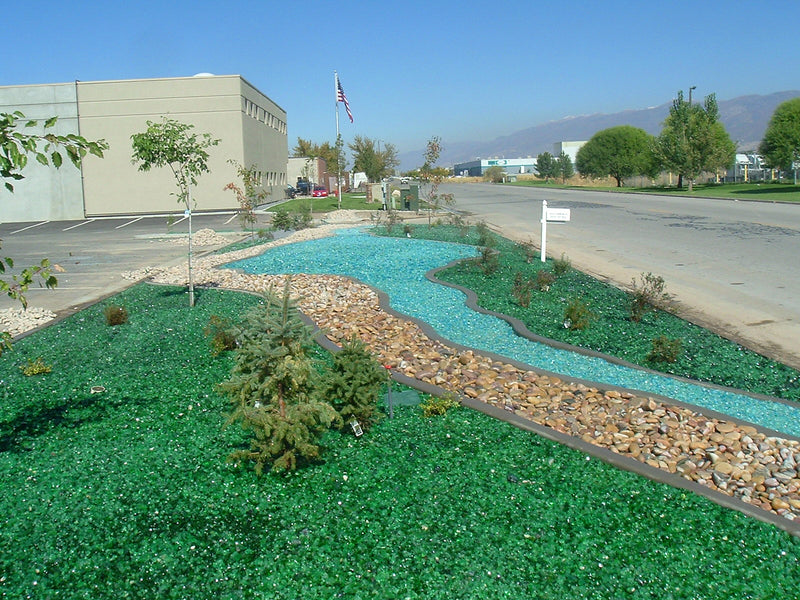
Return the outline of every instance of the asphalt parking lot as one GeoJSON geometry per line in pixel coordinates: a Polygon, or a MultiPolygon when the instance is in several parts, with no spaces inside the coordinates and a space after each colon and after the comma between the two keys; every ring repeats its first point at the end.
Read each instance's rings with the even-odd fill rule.
{"type": "MultiPolygon", "coordinates": [[[[23,268],[37,264],[43,259],[49,259],[58,280],[57,289],[45,289],[34,283],[26,294],[29,305],[48,309],[60,314],[71,312],[99,299],[128,287],[132,281],[122,278],[121,273],[146,267],[175,264],[186,259],[188,252],[187,238],[189,221],[182,213],[170,217],[166,215],[98,218],[75,221],[53,221],[0,224],[1,253],[3,257],[13,257],[14,269],[2,275],[6,280],[23,268]]],[[[234,212],[209,213],[195,213],[192,217],[192,228],[194,232],[207,228],[224,235],[232,242],[245,236],[234,212]]],[[[18,302],[4,295],[0,299],[0,309],[19,307],[18,302]]],[[[195,246],[193,250],[196,257],[216,249],[220,246],[195,246]]],[[[259,213],[256,229],[267,226],[269,217],[259,213]]]]}

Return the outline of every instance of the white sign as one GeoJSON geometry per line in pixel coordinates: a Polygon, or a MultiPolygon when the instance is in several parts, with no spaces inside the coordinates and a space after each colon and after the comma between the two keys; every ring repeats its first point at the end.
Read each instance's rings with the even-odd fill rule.
{"type": "Polygon", "coordinates": [[[568,222],[570,219],[570,209],[556,208],[548,208],[546,199],[542,201],[541,236],[541,261],[546,263],[547,222],[568,222]]]}
{"type": "Polygon", "coordinates": [[[554,208],[546,208],[546,217],[547,221],[566,222],[570,221],[570,209],[554,208]]]}

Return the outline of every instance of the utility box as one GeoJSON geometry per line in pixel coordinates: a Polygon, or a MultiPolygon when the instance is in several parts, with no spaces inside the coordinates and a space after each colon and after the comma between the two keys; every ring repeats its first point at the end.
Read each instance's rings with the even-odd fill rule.
{"type": "Polygon", "coordinates": [[[366,184],[366,203],[371,203],[378,202],[383,203],[383,198],[382,187],[380,183],[376,183],[374,184],[366,184]]]}
{"type": "Polygon", "coordinates": [[[412,211],[419,212],[419,185],[401,184],[399,189],[400,189],[401,194],[399,210],[412,211]]]}

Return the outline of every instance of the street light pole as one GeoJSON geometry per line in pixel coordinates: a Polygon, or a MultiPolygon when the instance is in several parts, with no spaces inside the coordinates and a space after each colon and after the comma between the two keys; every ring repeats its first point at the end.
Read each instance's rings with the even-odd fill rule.
{"type": "Polygon", "coordinates": [[[692,92],[695,88],[696,90],[696,86],[691,86],[689,89],[689,96],[688,98],[690,106],[692,103],[692,92]]]}

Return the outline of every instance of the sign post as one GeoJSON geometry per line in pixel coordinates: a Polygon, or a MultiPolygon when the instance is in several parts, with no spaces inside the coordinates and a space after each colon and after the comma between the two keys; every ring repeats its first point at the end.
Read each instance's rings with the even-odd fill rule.
{"type": "Polygon", "coordinates": [[[556,208],[547,208],[547,200],[542,200],[542,214],[541,223],[542,227],[541,232],[541,262],[546,262],[546,244],[547,222],[566,222],[570,221],[570,209],[556,208]]]}

